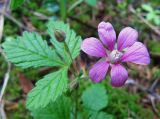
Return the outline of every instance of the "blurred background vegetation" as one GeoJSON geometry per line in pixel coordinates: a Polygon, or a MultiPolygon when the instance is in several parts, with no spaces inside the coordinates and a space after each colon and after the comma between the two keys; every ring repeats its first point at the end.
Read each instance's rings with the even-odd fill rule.
{"type": "MultiPolygon", "coordinates": [[[[21,0],[24,2],[17,4],[14,3],[19,0],[13,0],[11,4],[11,8],[5,16],[5,21],[2,42],[8,39],[21,35],[24,30],[32,31],[36,31],[40,33],[43,37],[47,39],[49,37],[46,33],[46,23],[50,20],[62,20],[69,24],[76,32],[84,38],[92,36],[98,37],[97,32],[97,26],[99,22],[103,21],[107,21],[112,23],[118,35],[121,29],[126,26],[130,26],[138,30],[139,34],[139,41],[143,42],[148,48],[151,56],[151,64],[148,66],[143,66],[128,64],[128,67],[130,67],[129,74],[129,79],[126,86],[122,88],[114,88],[108,85],[109,77],[102,82],[107,90],[108,98],[108,105],[102,110],[112,115],[116,119],[156,119],[160,118],[160,48],[160,1],[158,0],[96,0],[21,0]]],[[[44,76],[44,75],[53,70],[49,68],[35,69],[31,69],[23,70],[14,66],[12,66],[10,78],[8,83],[4,97],[5,111],[6,114],[9,119],[32,119],[29,111],[25,107],[26,94],[32,89],[36,81],[44,76]]],[[[80,57],[76,61],[81,64],[80,69],[87,71],[89,68],[96,60],[88,56],[82,52],[80,57]]],[[[4,58],[0,54],[0,90],[3,84],[3,80],[7,67],[4,58]]],[[[83,80],[80,82],[79,97],[80,97],[82,93],[92,82],[87,80],[83,80]]]]}

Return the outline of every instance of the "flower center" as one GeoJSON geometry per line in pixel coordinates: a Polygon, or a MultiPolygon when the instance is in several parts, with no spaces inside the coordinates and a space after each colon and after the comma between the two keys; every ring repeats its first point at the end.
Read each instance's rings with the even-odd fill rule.
{"type": "Polygon", "coordinates": [[[110,62],[113,63],[117,63],[123,55],[123,53],[118,51],[119,50],[112,50],[114,51],[110,52],[109,57],[110,62]]]}

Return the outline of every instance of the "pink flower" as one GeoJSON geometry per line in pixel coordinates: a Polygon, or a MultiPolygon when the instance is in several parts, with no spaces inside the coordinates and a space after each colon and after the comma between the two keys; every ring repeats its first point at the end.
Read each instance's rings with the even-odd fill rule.
{"type": "Polygon", "coordinates": [[[123,29],[122,30],[119,34],[118,39],[116,44],[116,33],[112,25],[108,22],[101,22],[98,26],[98,32],[100,39],[100,40],[97,39],[93,37],[87,38],[82,42],[81,48],[84,52],[91,56],[102,58],[90,69],[89,76],[91,80],[95,82],[99,82],[105,79],[107,73],[110,65],[111,67],[110,75],[111,79],[111,85],[115,87],[120,87],[124,85],[128,77],[128,73],[126,69],[121,64],[124,62],[131,62],[137,64],[146,65],[150,63],[150,57],[148,51],[144,45],[140,42],[137,41],[138,35],[137,31],[131,27],[127,27],[123,29]]]}

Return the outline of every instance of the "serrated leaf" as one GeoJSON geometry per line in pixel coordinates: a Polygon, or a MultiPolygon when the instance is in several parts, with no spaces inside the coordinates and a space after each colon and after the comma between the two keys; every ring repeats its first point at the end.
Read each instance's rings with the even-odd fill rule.
{"type": "Polygon", "coordinates": [[[52,102],[44,108],[36,110],[30,110],[32,111],[32,115],[33,115],[35,119],[70,119],[71,105],[71,100],[69,98],[62,96],[58,98],[54,103],[52,102]]]}
{"type": "Polygon", "coordinates": [[[34,32],[33,33],[25,32],[24,32],[22,37],[18,37],[18,38],[14,40],[6,41],[3,45],[3,47],[9,61],[16,64],[18,66],[20,66],[24,68],[32,67],[49,66],[63,66],[65,65],[58,56],[55,51],[48,46],[46,41],[43,40],[41,36],[34,32]]]}
{"type": "Polygon", "coordinates": [[[15,9],[22,5],[23,4],[25,0],[11,0],[10,7],[11,5],[11,9],[15,9]]]}
{"type": "Polygon", "coordinates": [[[77,36],[75,32],[72,30],[70,28],[68,24],[64,24],[63,22],[55,21],[50,21],[47,26],[48,26],[48,33],[49,33],[51,37],[51,41],[55,47],[56,49],[56,50],[63,59],[65,63],[67,63],[69,66],[72,62],[71,59],[69,55],[66,50],[65,44],[62,42],[58,42],[58,41],[55,36],[54,34],[54,30],[55,31],[59,30],[64,32],[66,37],[65,36],[65,41],[68,47],[72,57],[72,59],[74,59],[78,56],[80,52],[80,48],[81,42],[82,41],[80,36],[77,36]]]}
{"type": "Polygon", "coordinates": [[[106,93],[105,87],[104,86],[100,84],[95,84],[97,85],[93,85],[85,90],[82,95],[82,99],[84,107],[89,110],[93,110],[98,111],[102,109],[107,106],[108,102],[108,97],[106,93]]]}
{"type": "Polygon", "coordinates": [[[27,99],[27,103],[26,105],[28,109],[35,109],[42,108],[49,104],[52,100],[53,103],[61,94],[62,96],[62,93],[66,91],[67,87],[67,80],[68,82],[67,73],[67,69],[61,69],[57,71],[47,75],[42,79],[40,80],[36,83],[36,87],[32,89],[30,93],[28,95],[27,99]]]}
{"type": "Polygon", "coordinates": [[[153,8],[148,4],[143,4],[142,7],[143,9],[149,12],[152,12],[153,10],[153,8]]]}
{"type": "Polygon", "coordinates": [[[85,0],[85,2],[89,5],[93,7],[97,5],[97,0],[85,0]]]}

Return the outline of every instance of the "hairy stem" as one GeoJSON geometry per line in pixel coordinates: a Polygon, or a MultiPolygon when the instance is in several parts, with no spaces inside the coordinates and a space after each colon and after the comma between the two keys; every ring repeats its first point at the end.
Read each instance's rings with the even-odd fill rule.
{"type": "MultiPolygon", "coordinates": [[[[73,100],[75,101],[75,106],[74,119],[77,119],[78,115],[78,90],[76,86],[75,92],[73,93],[75,93],[74,96],[73,100]]],[[[72,57],[72,55],[69,49],[67,44],[66,43],[65,41],[64,44],[64,45],[69,56],[72,62],[73,63],[74,61],[72,57]]],[[[74,78],[76,81],[77,82],[78,78],[79,80],[78,73],[76,71],[76,69],[73,64],[73,69],[74,78]]]]}
{"type": "Polygon", "coordinates": [[[76,89],[75,92],[75,110],[74,119],[77,119],[78,115],[78,89],[76,89]]]}
{"type": "MultiPolygon", "coordinates": [[[[69,49],[67,44],[66,43],[65,41],[64,44],[64,45],[67,52],[69,56],[72,63],[73,64],[74,60],[73,61],[72,55],[69,49]]],[[[75,67],[74,66],[74,65],[72,65],[73,69],[73,73],[75,78],[76,79],[78,75],[75,67]]]]}

